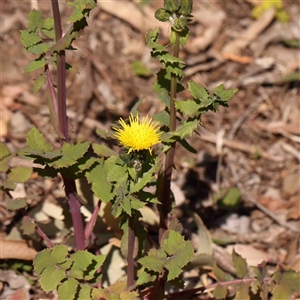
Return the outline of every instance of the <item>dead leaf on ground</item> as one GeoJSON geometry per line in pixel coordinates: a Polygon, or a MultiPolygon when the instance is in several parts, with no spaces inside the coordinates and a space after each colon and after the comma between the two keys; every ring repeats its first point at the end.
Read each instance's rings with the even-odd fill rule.
{"type": "Polygon", "coordinates": [[[29,246],[26,241],[9,240],[1,239],[0,242],[1,244],[0,259],[12,259],[29,260],[33,260],[36,255],[38,252],[34,249],[29,246]]]}

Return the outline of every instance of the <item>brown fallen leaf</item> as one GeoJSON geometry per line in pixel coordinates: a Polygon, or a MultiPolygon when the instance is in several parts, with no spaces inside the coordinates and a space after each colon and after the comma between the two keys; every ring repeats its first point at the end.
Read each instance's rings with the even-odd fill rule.
{"type": "Polygon", "coordinates": [[[8,240],[2,239],[0,240],[1,248],[0,255],[0,259],[14,259],[29,260],[33,260],[36,255],[38,252],[34,249],[29,246],[26,241],[8,240]]]}

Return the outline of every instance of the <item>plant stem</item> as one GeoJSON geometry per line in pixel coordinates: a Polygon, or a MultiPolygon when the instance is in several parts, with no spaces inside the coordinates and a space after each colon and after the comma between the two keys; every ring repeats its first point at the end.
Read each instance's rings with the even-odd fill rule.
{"type": "MultiPolygon", "coordinates": [[[[247,284],[252,282],[257,281],[257,278],[245,278],[243,279],[237,279],[226,281],[220,281],[209,285],[196,288],[175,293],[169,294],[166,299],[170,300],[174,300],[187,299],[187,298],[192,296],[199,292],[203,292],[206,290],[215,289],[218,285],[223,286],[228,286],[234,284],[238,284],[243,283],[247,284]]],[[[264,278],[263,279],[264,284],[270,284],[273,280],[272,278],[268,277],[264,278]]]]}
{"type": "MultiPolygon", "coordinates": [[[[176,142],[172,142],[170,149],[166,152],[164,167],[161,178],[162,182],[159,188],[158,196],[158,200],[162,203],[161,210],[160,219],[159,240],[161,240],[163,233],[167,230],[168,214],[171,210],[172,205],[171,192],[171,182],[173,163],[174,159],[176,142]]],[[[176,131],[176,115],[175,102],[177,91],[177,77],[172,72],[171,76],[170,97],[170,120],[169,131],[176,131]]],[[[177,33],[174,48],[173,56],[178,57],[179,55],[180,43],[179,36],[177,33]]]]}
{"type": "Polygon", "coordinates": [[[48,237],[42,230],[34,220],[28,216],[24,216],[24,220],[32,222],[35,224],[36,231],[38,235],[42,238],[49,248],[53,248],[55,246],[52,242],[48,237]]]}
{"type": "MultiPolygon", "coordinates": [[[[60,51],[57,56],[57,93],[58,115],[59,124],[60,130],[64,137],[64,139],[67,143],[69,141],[68,130],[67,118],[66,101],[66,81],[65,58],[65,51],[60,51]]],[[[74,228],[75,235],[76,245],[77,250],[82,250],[85,248],[85,244],[84,229],[82,217],[80,210],[80,204],[76,189],[75,181],[65,178],[62,176],[64,181],[66,197],[68,200],[71,215],[74,228]]],[[[52,0],[52,7],[54,22],[56,44],[62,37],[62,30],[60,14],[58,2],[57,0],[52,0]]],[[[60,141],[63,143],[63,140],[60,141]]]]}
{"type": "Polygon", "coordinates": [[[129,216],[128,236],[128,244],[127,263],[127,289],[128,289],[135,284],[134,275],[134,257],[135,239],[134,220],[134,216],[130,217],[129,216]]]}

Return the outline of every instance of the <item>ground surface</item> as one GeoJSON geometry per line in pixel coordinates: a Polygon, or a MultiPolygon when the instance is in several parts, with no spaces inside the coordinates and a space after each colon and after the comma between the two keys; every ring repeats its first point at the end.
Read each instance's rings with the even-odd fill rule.
{"type": "MultiPolygon", "coordinates": [[[[299,163],[300,159],[299,50],[300,29],[299,20],[300,8],[296,1],[284,1],[284,8],[291,20],[287,23],[280,23],[275,15],[275,10],[270,10],[256,21],[251,15],[255,0],[207,2],[195,1],[190,41],[181,54],[186,63],[184,85],[191,79],[211,89],[223,82],[226,88],[239,88],[238,92],[231,102],[229,108],[220,108],[218,113],[207,113],[203,119],[206,129],[199,129],[200,135],[195,135],[189,140],[198,153],[191,154],[178,146],[176,152],[174,179],[172,185],[177,205],[173,212],[184,224],[185,234],[191,237],[198,251],[202,251],[199,241],[200,223],[189,212],[194,211],[201,217],[216,243],[215,252],[221,251],[224,261],[224,251],[230,253],[233,246],[253,266],[265,260],[271,265],[283,262],[300,272],[299,250],[300,200],[299,163]],[[236,205],[234,195],[223,197],[227,192],[236,193],[236,187],[241,195],[236,205]],[[219,197],[218,204],[213,200],[219,197]],[[292,42],[298,46],[292,48],[292,42]]],[[[109,2],[103,1],[92,13],[89,19],[89,27],[75,45],[78,51],[68,52],[67,60],[80,72],[68,72],[68,111],[70,131],[73,140],[100,141],[94,130],[108,128],[120,117],[126,118],[135,102],[142,98],[142,103],[139,108],[142,114],[152,114],[161,111],[163,107],[151,89],[160,64],[151,60],[149,50],[145,45],[144,38],[146,32],[158,25],[152,17],[156,8],[161,7],[162,1],[147,1],[146,5],[135,1],[109,2]],[[138,77],[133,71],[132,63],[140,59],[153,73],[147,78],[138,77]]],[[[25,53],[20,42],[20,30],[26,27],[28,13],[35,2],[5,1],[1,7],[1,101],[0,138],[13,151],[25,145],[27,132],[32,125],[37,126],[49,140],[55,142],[47,108],[47,92],[45,87],[37,94],[32,93],[33,79],[37,74],[24,74],[23,69],[33,57],[25,53]]],[[[31,216],[51,223],[54,227],[48,228],[48,234],[57,242],[69,242],[69,233],[62,219],[58,200],[63,197],[60,180],[42,182],[33,177],[28,183],[19,187],[15,197],[31,194],[37,195],[35,199],[29,201],[31,216]]],[[[6,199],[2,194],[1,217],[3,221],[1,232],[2,251],[10,254],[11,259],[31,258],[36,253],[26,248],[20,252],[18,246],[3,241],[23,240],[19,230],[22,215],[6,211],[5,206],[6,199]]],[[[2,292],[13,289],[11,273],[4,273],[0,279],[2,292]]],[[[97,231],[107,234],[100,244],[104,248],[113,234],[101,225],[97,231]]],[[[35,284],[31,291],[35,300],[42,297],[55,298],[52,294],[45,297],[35,284]]],[[[47,17],[50,13],[50,0],[37,3],[47,17]]],[[[197,285],[204,279],[191,272],[190,285],[197,285]]],[[[162,41],[166,41],[170,30],[166,23],[161,30],[162,41]]],[[[22,271],[26,279],[35,279],[31,272],[22,271]]],[[[62,5],[63,16],[69,15],[69,9],[62,5]]],[[[121,277],[121,273],[110,279],[114,281],[121,277]]],[[[180,94],[181,99],[187,98],[188,94],[180,94]]],[[[155,216],[149,216],[149,222],[155,220],[155,216]]]]}

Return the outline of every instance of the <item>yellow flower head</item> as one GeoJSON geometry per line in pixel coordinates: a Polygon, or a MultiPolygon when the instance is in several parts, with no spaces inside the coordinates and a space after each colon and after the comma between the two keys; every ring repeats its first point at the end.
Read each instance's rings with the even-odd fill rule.
{"type": "Polygon", "coordinates": [[[138,114],[135,118],[132,114],[129,117],[129,124],[126,124],[122,118],[118,121],[123,128],[114,128],[116,131],[115,136],[120,142],[124,147],[129,148],[128,153],[145,149],[152,151],[151,147],[157,143],[161,142],[160,135],[163,133],[159,133],[159,124],[154,123],[152,119],[148,117],[148,115],[140,120],[138,114]]]}

